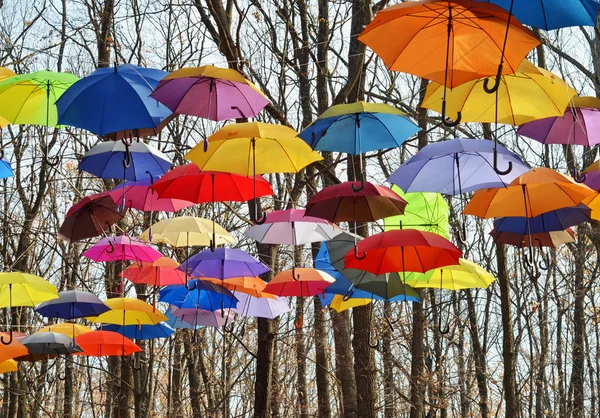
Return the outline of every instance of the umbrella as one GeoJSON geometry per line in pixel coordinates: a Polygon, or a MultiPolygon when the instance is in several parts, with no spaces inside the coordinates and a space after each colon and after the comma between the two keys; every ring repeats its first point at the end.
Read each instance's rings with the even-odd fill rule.
{"type": "MultiPolygon", "coordinates": [[[[202,145],[198,144],[184,156],[204,170],[229,172],[253,177],[257,174],[276,173],[295,173],[312,163],[322,160],[322,156],[315,152],[303,141],[297,137],[297,132],[288,127],[260,122],[246,122],[226,125],[206,140],[202,145]]],[[[257,219],[257,212],[250,215],[256,223],[263,223],[265,219],[257,219]]],[[[255,181],[253,197],[258,198],[255,181]]]]}
{"type": "Polygon", "coordinates": [[[502,146],[489,141],[476,139],[453,139],[429,144],[421,149],[418,153],[403,164],[389,177],[387,181],[397,185],[406,192],[434,192],[452,195],[458,195],[486,188],[494,188],[504,187],[521,174],[529,171],[529,167],[519,157],[502,146]],[[508,173],[497,172],[499,166],[505,167],[507,164],[509,168],[508,173]]]}
{"type": "Polygon", "coordinates": [[[345,257],[345,268],[354,268],[370,272],[378,275],[390,272],[425,272],[434,268],[457,264],[462,252],[448,240],[438,235],[429,232],[414,230],[395,230],[380,233],[366,238],[358,243],[354,250],[349,250],[345,257]]]}
{"type": "Polygon", "coordinates": [[[256,317],[273,319],[283,314],[291,311],[291,309],[285,298],[281,297],[271,298],[259,298],[249,295],[241,293],[242,294],[235,294],[238,301],[237,307],[232,311],[246,317],[256,317]]]}
{"type": "Polygon", "coordinates": [[[520,65],[515,74],[501,76],[497,95],[487,94],[483,87],[487,79],[483,78],[465,83],[447,92],[442,84],[430,83],[427,87],[424,99],[420,106],[444,114],[452,118],[458,118],[458,113],[462,122],[491,122],[519,125],[533,120],[555,116],[562,116],[570,102],[577,92],[558,77],[545,69],[539,68],[525,59],[520,65]],[[447,108],[444,109],[442,102],[445,93],[447,98],[447,108]]]}
{"type": "Polygon", "coordinates": [[[384,230],[405,229],[413,229],[422,230],[435,233],[449,239],[449,209],[448,204],[441,194],[437,193],[419,192],[404,193],[399,187],[394,185],[391,189],[405,200],[407,204],[403,215],[400,215],[384,218],[384,230]]]}
{"type": "Polygon", "coordinates": [[[177,309],[176,306],[168,309],[165,313],[168,319],[164,324],[166,324],[175,329],[195,329],[203,327],[201,326],[194,326],[191,324],[182,320],[182,319],[177,317],[173,315],[171,310],[172,308],[177,309]]]}
{"type": "Polygon", "coordinates": [[[185,200],[170,198],[160,198],[151,186],[153,185],[153,178],[147,178],[136,181],[128,181],[121,184],[112,189],[108,194],[116,204],[121,204],[121,211],[124,208],[132,208],[147,212],[157,211],[176,212],[182,209],[193,205],[193,203],[185,200]]]}
{"type": "Polygon", "coordinates": [[[305,216],[305,210],[289,209],[274,211],[270,213],[267,221],[263,224],[251,226],[244,234],[244,235],[257,241],[264,244],[300,245],[327,240],[332,238],[342,232],[338,226],[318,217],[305,216]]]}
{"type": "Polygon", "coordinates": [[[358,182],[345,182],[340,184],[326,187],[313,196],[306,205],[306,215],[324,219],[335,223],[347,221],[364,222],[372,222],[387,217],[403,214],[407,202],[389,188],[365,182],[364,188],[360,189],[358,182]]]}
{"type": "MultiPolygon", "coordinates": [[[[13,71],[5,67],[0,67],[0,81],[4,80],[8,78],[16,75],[17,74],[13,71]]],[[[0,128],[7,127],[10,123],[8,120],[1,116],[0,117],[0,128]]],[[[4,154],[2,150],[0,150],[0,158],[2,158],[4,154]]]]}
{"type": "Polygon", "coordinates": [[[116,332],[130,339],[141,340],[145,340],[159,338],[167,338],[175,332],[175,329],[166,323],[159,323],[155,325],[125,325],[125,326],[113,324],[106,325],[102,325],[102,330],[111,331],[116,332]]]}
{"type": "Polygon", "coordinates": [[[374,300],[369,298],[357,298],[353,297],[349,299],[339,294],[334,294],[326,293],[322,295],[318,295],[321,302],[322,306],[331,308],[332,309],[339,313],[354,307],[364,306],[369,304],[374,300]]]}
{"type": "Polygon", "coordinates": [[[525,234],[506,232],[501,232],[493,230],[490,233],[495,243],[500,244],[509,244],[521,248],[526,247],[530,247],[535,245],[541,247],[550,247],[554,248],[561,245],[575,241],[575,233],[570,229],[563,231],[554,231],[539,233],[525,234]]]}
{"type": "Polygon", "coordinates": [[[130,180],[135,181],[150,178],[156,178],[161,176],[167,172],[172,165],[167,156],[157,149],[135,139],[131,144],[120,142],[100,142],[90,149],[83,157],[79,164],[79,169],[101,178],[130,180]]]}
{"type": "MultiPolygon", "coordinates": [[[[10,177],[14,177],[14,172],[13,170],[10,162],[6,160],[2,159],[0,159],[0,179],[8,178],[10,177]]],[[[3,156],[3,150],[0,150],[1,155],[3,156]]]]}
{"type": "Polygon", "coordinates": [[[82,351],[78,344],[75,343],[73,339],[63,334],[52,332],[38,332],[21,339],[22,344],[26,347],[31,357],[27,358],[20,357],[24,360],[37,360],[36,356],[41,356],[46,358],[61,355],[68,355],[80,352],[82,351]]]}
{"type": "Polygon", "coordinates": [[[600,99],[593,97],[574,97],[570,105],[565,111],[563,115],[536,120],[521,125],[517,130],[517,134],[531,138],[544,144],[569,144],[586,146],[590,146],[600,144],[600,99]]]}
{"type": "Polygon", "coordinates": [[[579,205],[585,198],[597,194],[593,190],[584,185],[576,183],[573,179],[547,168],[535,168],[518,177],[505,188],[494,188],[478,190],[464,209],[464,213],[473,215],[483,218],[514,216],[531,218],[558,209],[579,205]]]}
{"type": "Polygon", "coordinates": [[[56,318],[71,319],[80,318],[88,316],[97,316],[111,309],[105,304],[95,295],[89,292],[73,290],[68,291],[62,291],[58,293],[59,298],[43,302],[35,308],[36,312],[45,317],[50,318],[56,318]]]}
{"type": "Polygon", "coordinates": [[[153,325],[168,319],[164,314],[152,306],[138,299],[121,297],[108,299],[105,303],[112,309],[98,316],[87,318],[90,322],[124,325],[142,325],[146,324],[153,325]]]}
{"type": "Polygon", "coordinates": [[[222,311],[210,311],[199,309],[179,308],[172,311],[172,315],[191,325],[195,328],[200,326],[209,327],[220,327],[226,325],[226,324],[235,320],[233,313],[229,310],[222,311]]]}
{"type": "Polygon", "coordinates": [[[262,274],[270,272],[270,268],[256,258],[245,252],[238,249],[222,248],[218,248],[214,251],[206,250],[194,255],[182,263],[178,269],[184,271],[189,275],[194,277],[211,278],[222,280],[236,278],[254,278],[262,274]]]}
{"type": "Polygon", "coordinates": [[[84,256],[98,262],[109,262],[129,260],[144,262],[152,262],[162,257],[162,254],[141,240],[121,235],[121,236],[103,238],[83,253],[84,256]]]}
{"type": "Polygon", "coordinates": [[[236,239],[220,225],[210,220],[202,218],[187,216],[181,216],[174,218],[166,219],[156,223],[150,228],[143,232],[140,236],[141,240],[167,244],[176,247],[203,246],[211,246],[213,228],[215,229],[216,239],[212,241],[215,246],[226,244],[236,244],[236,239]],[[153,235],[150,238],[150,229],[153,235]]]}
{"type": "Polygon", "coordinates": [[[86,197],[70,208],[59,230],[58,237],[69,242],[73,242],[89,238],[95,237],[100,235],[113,224],[118,222],[123,219],[124,213],[119,211],[112,198],[104,193],[86,197]]]}
{"type": "Polygon", "coordinates": [[[172,113],[168,108],[149,96],[157,85],[160,79],[168,73],[159,69],[144,68],[129,64],[124,64],[119,66],[115,64],[114,68],[100,68],[71,86],[56,103],[59,123],[85,129],[97,135],[101,136],[123,130],[134,130],[142,128],[156,128],[172,113]]]}
{"type": "Polygon", "coordinates": [[[84,333],[93,332],[93,330],[86,326],[79,324],[66,322],[57,324],[45,326],[41,328],[35,332],[50,332],[62,334],[74,338],[84,333]]]}
{"type": "Polygon", "coordinates": [[[436,269],[429,273],[429,280],[413,280],[407,279],[407,283],[416,288],[436,288],[454,290],[477,288],[487,288],[496,280],[495,277],[474,262],[461,258],[458,265],[454,265],[436,269]]]}
{"type": "Polygon", "coordinates": [[[190,280],[191,287],[180,285],[169,285],[160,290],[160,301],[170,304],[179,308],[196,308],[210,311],[221,310],[228,308],[235,308],[237,304],[237,299],[228,289],[209,281],[196,280],[190,280]]]}
{"type": "Polygon", "coordinates": [[[245,202],[253,198],[253,185],[256,181],[256,189],[257,197],[273,195],[273,191],[269,182],[261,176],[248,177],[237,174],[213,171],[201,171],[197,164],[192,163],[176,167],[168,172],[153,184],[152,188],[157,192],[160,198],[169,198],[186,200],[195,203],[234,201],[245,202]]]}
{"type": "Polygon", "coordinates": [[[202,279],[202,280],[221,285],[235,294],[242,293],[259,298],[271,298],[275,300],[276,296],[264,292],[264,289],[268,283],[258,277],[241,277],[227,278],[222,280],[217,278],[209,278],[207,277],[202,279]]]}
{"type": "Polygon", "coordinates": [[[228,119],[256,117],[263,108],[270,103],[264,94],[252,83],[246,79],[237,71],[232,69],[215,67],[211,65],[192,68],[183,68],[175,71],[163,78],[151,96],[167,106],[175,113],[196,116],[217,121],[228,119]]]}
{"type": "Polygon", "coordinates": [[[22,344],[22,342],[16,339],[9,333],[0,332],[0,338],[3,344],[0,350],[0,364],[8,360],[29,354],[28,353],[27,347],[22,344]],[[10,342],[6,343],[4,337],[8,337],[10,342]]]}
{"type": "Polygon", "coordinates": [[[113,331],[105,330],[98,330],[90,333],[85,333],[75,337],[75,342],[81,347],[82,351],[76,354],[81,355],[98,357],[109,356],[128,356],[136,352],[142,351],[142,348],[125,336],[113,331]]]}
{"type": "Polygon", "coordinates": [[[371,293],[387,301],[395,301],[418,302],[420,301],[419,294],[396,273],[392,274],[375,275],[373,279],[367,279],[355,284],[357,289],[371,293]]]}
{"type": "Polygon", "coordinates": [[[10,359],[0,363],[0,374],[8,373],[13,372],[18,370],[17,362],[11,359],[10,359]]]}
{"type": "Polygon", "coordinates": [[[494,220],[494,229],[499,232],[508,232],[524,234],[530,234],[564,230],[568,228],[590,220],[591,209],[581,203],[579,206],[568,207],[547,212],[532,218],[518,217],[508,217],[498,218],[494,220]]]}
{"type": "Polygon", "coordinates": [[[326,272],[310,268],[296,268],[294,273],[292,270],[285,270],[276,275],[265,287],[264,292],[280,296],[290,296],[307,297],[316,295],[323,292],[326,287],[336,280],[326,272]]]}
{"type": "Polygon", "coordinates": [[[167,257],[161,257],[151,262],[148,261],[139,263],[130,264],[120,275],[133,283],[158,286],[162,286],[176,284],[185,284],[187,280],[185,273],[177,269],[180,265],[174,260],[167,257]]]}
{"type": "Polygon", "coordinates": [[[589,187],[595,190],[600,190],[600,160],[598,160],[588,166],[583,172],[581,177],[576,179],[577,182],[581,182],[581,181],[589,187]]]}

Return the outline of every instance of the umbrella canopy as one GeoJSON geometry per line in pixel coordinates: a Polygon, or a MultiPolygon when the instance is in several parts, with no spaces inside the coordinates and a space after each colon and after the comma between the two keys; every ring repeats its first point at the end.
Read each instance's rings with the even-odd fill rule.
{"type": "Polygon", "coordinates": [[[178,285],[169,285],[160,290],[160,301],[170,304],[179,308],[194,308],[212,311],[228,308],[235,308],[237,304],[237,298],[227,289],[210,281],[194,280],[190,280],[188,286],[178,285]]]}
{"type": "Polygon", "coordinates": [[[425,272],[432,269],[445,266],[458,264],[462,252],[448,240],[438,235],[424,231],[410,230],[396,230],[381,233],[371,236],[359,242],[354,250],[349,250],[345,257],[345,268],[354,268],[370,272],[378,275],[391,272],[425,272]]]}
{"type": "Polygon", "coordinates": [[[152,262],[162,257],[162,254],[144,242],[138,239],[125,236],[117,236],[103,238],[83,253],[84,256],[98,262],[108,262],[130,260],[144,262],[152,262]]]}
{"type": "MultiPolygon", "coordinates": [[[[591,188],[595,190],[600,191],[600,160],[598,160],[588,166],[582,173],[583,179],[584,184],[591,188]]],[[[581,179],[576,180],[581,182],[581,179]]]]}
{"type": "MultiPolygon", "coordinates": [[[[570,101],[578,93],[561,79],[547,70],[535,66],[525,59],[520,65],[516,73],[502,76],[499,85],[496,115],[496,95],[485,93],[484,84],[487,78],[482,78],[462,84],[446,92],[447,102],[446,115],[456,120],[460,111],[462,122],[475,122],[502,123],[516,126],[533,120],[563,115],[570,101]]],[[[442,102],[444,95],[444,85],[431,82],[427,87],[421,107],[443,113],[442,102]]],[[[512,31],[509,45],[513,44],[512,31]]]]}
{"type": "Polygon", "coordinates": [[[407,202],[389,188],[366,182],[360,191],[360,182],[345,182],[340,184],[326,187],[313,196],[308,202],[306,208],[306,215],[319,218],[325,219],[331,222],[359,221],[366,222],[372,222],[387,217],[403,214],[407,202]]]}
{"type": "MultiPolygon", "coordinates": [[[[384,62],[387,67],[392,70],[405,72],[434,81],[452,88],[474,79],[497,74],[502,51],[500,47],[503,43],[510,14],[506,10],[494,5],[463,0],[444,1],[424,0],[417,2],[407,2],[398,4],[379,11],[373,20],[364,30],[358,39],[372,49],[384,62]]],[[[529,52],[541,42],[514,18],[510,22],[510,42],[507,46],[504,56],[503,74],[512,74],[529,52]]]]}
{"type": "Polygon", "coordinates": [[[514,216],[531,218],[558,209],[579,205],[586,198],[597,193],[585,185],[576,183],[573,179],[547,168],[535,168],[518,177],[505,188],[497,188],[483,189],[476,192],[464,210],[464,213],[484,218],[514,216]]]}
{"type": "Polygon", "coordinates": [[[517,130],[517,134],[531,138],[544,144],[569,144],[586,146],[590,146],[600,144],[600,99],[593,97],[574,97],[569,107],[565,110],[564,115],[536,120],[521,125],[517,130]]]}
{"type": "Polygon", "coordinates": [[[246,79],[236,70],[208,65],[194,68],[183,68],[175,71],[163,78],[151,96],[167,106],[175,113],[196,116],[216,121],[230,119],[255,117],[266,106],[270,103],[264,94],[252,83],[246,79]]]}
{"type": "Polygon", "coordinates": [[[46,126],[57,126],[57,109],[55,103],[71,85],[77,81],[78,77],[72,74],[46,71],[38,71],[32,73],[12,76],[0,81],[0,116],[14,124],[26,124],[46,126]]]}
{"type": "Polygon", "coordinates": [[[242,175],[223,172],[209,171],[201,171],[197,164],[192,163],[176,167],[167,173],[153,184],[152,188],[157,192],[159,197],[185,200],[196,203],[231,201],[245,202],[254,198],[253,189],[254,183],[256,183],[256,197],[273,195],[273,191],[269,182],[261,176],[247,177],[242,175]]]}
{"type": "Polygon", "coordinates": [[[16,361],[15,361],[11,359],[0,363],[0,374],[8,373],[13,372],[18,370],[18,366],[16,361]]]}
{"type": "Polygon", "coordinates": [[[127,208],[132,208],[147,212],[155,211],[176,212],[182,209],[194,205],[189,201],[172,198],[159,198],[159,196],[151,187],[153,183],[153,178],[147,178],[136,181],[128,181],[121,184],[112,189],[108,194],[112,198],[115,203],[127,208]]]}
{"type": "Polygon", "coordinates": [[[573,26],[595,26],[597,13],[600,7],[600,3],[594,0],[546,0],[530,1],[508,0],[475,0],[478,1],[483,1],[495,4],[507,10],[512,9],[512,13],[522,24],[546,30],[550,30],[573,26]]]}
{"type": "Polygon", "coordinates": [[[561,231],[590,220],[591,209],[581,203],[580,205],[572,207],[568,207],[547,212],[532,218],[518,217],[508,217],[498,218],[494,220],[494,229],[499,232],[510,232],[524,234],[528,234],[555,231],[561,231]]]}
{"type": "Polygon", "coordinates": [[[268,217],[264,224],[251,226],[243,235],[265,244],[300,245],[327,240],[331,239],[342,231],[339,227],[320,217],[305,216],[305,210],[290,209],[270,212],[268,217]]]}
{"type": "Polygon", "coordinates": [[[413,229],[422,230],[435,233],[449,239],[449,209],[448,204],[441,194],[437,193],[418,192],[404,193],[400,187],[393,185],[392,190],[405,200],[407,204],[403,215],[384,218],[384,230],[407,229],[413,229]]]}
{"type": "Polygon", "coordinates": [[[75,343],[73,339],[63,334],[52,332],[38,332],[23,338],[21,341],[28,351],[30,355],[46,356],[67,355],[77,353],[82,351],[81,347],[75,343]]]}
{"type": "Polygon", "coordinates": [[[83,325],[67,322],[62,323],[41,327],[37,332],[51,332],[65,335],[71,338],[74,338],[84,333],[93,332],[93,329],[83,325]]]}
{"type": "Polygon", "coordinates": [[[194,326],[191,324],[182,320],[182,319],[177,317],[172,314],[172,309],[174,310],[179,309],[175,307],[171,307],[164,313],[168,317],[168,321],[164,322],[166,324],[175,329],[195,329],[203,327],[200,325],[194,326]]]}
{"type": "Polygon", "coordinates": [[[161,257],[151,262],[145,262],[130,264],[120,275],[133,283],[158,286],[163,286],[177,284],[185,284],[187,280],[185,273],[177,269],[180,265],[174,260],[167,257],[161,257]]]}
{"type": "Polygon", "coordinates": [[[220,311],[210,311],[199,309],[192,309],[180,308],[172,310],[172,314],[176,317],[196,328],[200,326],[209,327],[220,327],[225,325],[234,321],[235,317],[230,310],[220,311]]]}
{"type": "Polygon", "coordinates": [[[457,290],[475,288],[488,288],[496,279],[490,273],[475,263],[461,258],[458,265],[448,266],[433,270],[429,276],[428,280],[407,280],[407,283],[416,288],[438,288],[452,290],[457,290]]]}
{"type": "Polygon", "coordinates": [[[273,319],[283,314],[291,311],[291,308],[284,297],[266,298],[262,297],[258,298],[253,296],[241,293],[236,293],[236,297],[238,301],[237,307],[232,311],[246,317],[257,317],[273,319]]]}
{"type": "Polygon", "coordinates": [[[11,163],[7,160],[1,159],[0,162],[0,179],[8,178],[10,177],[14,177],[14,171],[13,171],[11,163]]]}
{"type": "Polygon", "coordinates": [[[124,64],[110,68],[100,68],[71,86],[57,102],[59,123],[85,129],[97,135],[101,136],[119,131],[146,128],[155,129],[172,113],[168,108],[149,96],[158,83],[167,73],[161,70],[140,67],[130,64],[124,64]]]}
{"type": "Polygon", "coordinates": [[[373,300],[372,299],[358,298],[353,297],[349,299],[341,295],[337,294],[332,294],[326,293],[322,295],[318,295],[321,302],[322,306],[331,308],[332,309],[339,313],[354,307],[363,306],[370,304],[373,300]]]}
{"type": "Polygon", "coordinates": [[[554,248],[561,245],[575,241],[574,232],[570,229],[563,231],[555,231],[530,234],[525,234],[506,232],[501,232],[493,230],[490,233],[495,243],[500,244],[509,244],[520,248],[532,246],[549,247],[554,248]]]}
{"type": "Polygon", "coordinates": [[[73,290],[69,291],[62,291],[58,293],[59,298],[43,302],[35,308],[36,312],[45,317],[50,318],[72,319],[99,315],[111,309],[105,304],[95,295],[89,292],[73,290]]]}
{"type": "Polygon", "coordinates": [[[117,207],[112,198],[103,193],[96,195],[85,197],[70,208],[59,230],[58,237],[69,242],[73,242],[98,236],[112,225],[122,220],[125,214],[123,211],[119,212],[117,207]]]}
{"type": "Polygon", "coordinates": [[[126,325],[142,325],[146,324],[153,325],[168,319],[164,314],[152,306],[138,299],[132,298],[110,298],[105,303],[112,309],[96,317],[92,317],[86,318],[91,322],[126,325]]]}
{"type": "Polygon", "coordinates": [[[166,155],[157,149],[137,140],[130,144],[120,141],[100,142],[90,149],[83,157],[79,164],[79,169],[94,175],[100,178],[130,180],[135,181],[150,178],[157,178],[165,174],[170,168],[172,164],[166,155]]]}
{"type": "Polygon", "coordinates": [[[167,338],[175,332],[175,329],[166,323],[159,323],[155,325],[125,325],[125,326],[113,324],[106,325],[102,325],[102,330],[116,332],[130,339],[141,340],[145,340],[159,338],[167,338]]]}
{"type": "Polygon", "coordinates": [[[22,306],[34,306],[51,299],[56,299],[59,297],[56,287],[41,277],[21,272],[2,272],[0,275],[0,308],[22,306]]]}
{"type": "MultiPolygon", "coordinates": [[[[0,67],[0,81],[4,80],[5,79],[16,75],[17,74],[13,71],[5,67],[0,67]]],[[[10,123],[8,120],[1,116],[0,117],[0,128],[7,127],[10,123]]]]}
{"type": "Polygon", "coordinates": [[[356,284],[356,288],[373,294],[387,301],[395,301],[418,302],[420,301],[419,294],[415,291],[413,287],[405,283],[403,279],[396,273],[392,274],[385,274],[376,276],[372,279],[368,280],[363,280],[359,283],[356,284]]]}
{"type": "Polygon", "coordinates": [[[183,262],[179,269],[194,277],[213,278],[221,280],[236,278],[254,278],[270,271],[269,267],[251,255],[239,249],[221,248],[216,248],[215,251],[206,250],[194,255],[183,262]]]}
{"type": "Polygon", "coordinates": [[[23,345],[23,343],[15,338],[10,337],[7,333],[0,332],[0,337],[2,341],[2,345],[0,347],[0,363],[2,363],[10,359],[11,359],[27,355],[29,353],[27,347],[23,345]],[[10,342],[4,343],[4,342],[10,339],[10,342]]]}
{"type": "Polygon", "coordinates": [[[377,103],[355,102],[355,103],[336,105],[331,107],[303,131],[299,135],[311,148],[321,151],[343,152],[356,155],[370,151],[397,147],[420,130],[403,112],[387,104],[377,103]]]}
{"type": "Polygon", "coordinates": [[[235,295],[242,293],[259,298],[271,298],[275,300],[276,296],[263,292],[267,284],[268,283],[258,277],[235,277],[233,278],[223,279],[223,280],[215,278],[204,278],[201,280],[209,281],[213,283],[221,285],[232,292],[235,295]]]}
{"type": "Polygon", "coordinates": [[[111,356],[128,356],[136,352],[144,351],[140,347],[128,338],[116,332],[105,330],[99,330],[89,333],[85,333],[75,337],[75,342],[81,347],[82,351],[76,354],[96,357],[111,356]]]}
{"type": "Polygon", "coordinates": [[[205,152],[205,144],[198,144],[184,156],[193,162],[203,171],[222,171],[247,176],[270,173],[295,173],[314,162],[322,160],[322,156],[315,152],[303,141],[297,137],[297,132],[289,127],[258,122],[228,124],[207,139],[208,147],[205,152]]]}
{"type": "Polygon", "coordinates": [[[296,268],[296,269],[283,271],[275,276],[267,285],[264,290],[267,293],[282,296],[288,296],[307,297],[316,295],[323,292],[325,288],[336,280],[326,272],[310,268],[296,268]]]}
{"type": "Polygon", "coordinates": [[[418,153],[403,164],[389,177],[387,181],[397,185],[406,192],[434,192],[452,195],[457,195],[485,188],[493,188],[504,187],[517,177],[531,169],[519,157],[502,146],[491,141],[476,139],[454,139],[429,144],[421,149],[418,153]],[[494,168],[494,159],[497,167],[513,166],[511,170],[506,174],[499,174],[494,168]]]}
{"type": "Polygon", "coordinates": [[[214,245],[235,244],[236,242],[235,238],[220,225],[208,219],[188,216],[182,216],[174,218],[166,219],[156,223],[150,228],[142,233],[139,237],[143,240],[155,243],[162,243],[177,247],[202,246],[209,246],[213,237],[213,227],[216,239],[214,245]],[[153,235],[150,241],[150,231],[153,235]]]}

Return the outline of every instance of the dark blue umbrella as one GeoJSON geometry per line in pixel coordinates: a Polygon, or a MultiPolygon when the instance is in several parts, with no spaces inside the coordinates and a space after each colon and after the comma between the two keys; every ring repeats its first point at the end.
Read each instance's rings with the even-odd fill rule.
{"type": "Polygon", "coordinates": [[[12,168],[11,163],[1,158],[0,163],[0,179],[2,179],[14,176],[14,172],[12,168]]]}
{"type": "Polygon", "coordinates": [[[189,308],[202,309],[212,311],[228,308],[235,308],[238,302],[233,293],[221,286],[210,282],[198,280],[190,280],[187,286],[183,285],[170,285],[163,288],[159,292],[161,302],[169,303],[179,308],[189,308]],[[189,285],[191,290],[187,289],[189,285]]]}
{"type": "Polygon", "coordinates": [[[111,309],[96,296],[90,292],[71,290],[69,291],[62,291],[58,293],[59,298],[50,300],[37,305],[35,309],[40,315],[49,318],[53,318],[72,319],[86,317],[95,317],[111,309]]]}
{"type": "Polygon", "coordinates": [[[102,325],[101,329],[103,330],[116,332],[130,339],[143,340],[159,338],[167,338],[176,331],[170,325],[163,323],[159,323],[155,325],[118,325],[112,324],[102,325]]]}
{"type": "Polygon", "coordinates": [[[575,207],[569,207],[547,212],[533,218],[517,217],[508,217],[498,218],[494,220],[494,228],[499,232],[506,232],[522,234],[533,234],[556,231],[562,231],[570,227],[586,222],[590,220],[591,209],[582,204],[575,207]]]}
{"type": "Polygon", "coordinates": [[[223,248],[215,248],[214,252],[208,249],[192,256],[183,262],[177,269],[186,272],[191,276],[212,278],[224,280],[224,279],[242,277],[255,277],[270,271],[268,267],[257,259],[249,254],[239,249],[223,248]]]}
{"type": "Polygon", "coordinates": [[[160,126],[164,119],[173,113],[165,106],[150,96],[160,79],[169,74],[165,71],[148,68],[144,68],[129,64],[125,64],[112,68],[99,68],[87,77],[81,79],[75,83],[56,101],[59,125],[67,125],[86,129],[99,136],[126,130],[154,129],[160,126]]]}

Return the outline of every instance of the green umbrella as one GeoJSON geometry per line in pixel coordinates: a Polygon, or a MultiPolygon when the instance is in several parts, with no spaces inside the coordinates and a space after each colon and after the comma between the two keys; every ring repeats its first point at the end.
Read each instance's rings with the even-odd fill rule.
{"type": "Polygon", "coordinates": [[[435,233],[445,238],[450,239],[449,230],[449,208],[447,202],[441,194],[437,193],[426,193],[418,192],[404,193],[399,187],[394,185],[392,189],[408,202],[403,215],[389,217],[384,219],[384,231],[400,229],[415,229],[435,233]]]}

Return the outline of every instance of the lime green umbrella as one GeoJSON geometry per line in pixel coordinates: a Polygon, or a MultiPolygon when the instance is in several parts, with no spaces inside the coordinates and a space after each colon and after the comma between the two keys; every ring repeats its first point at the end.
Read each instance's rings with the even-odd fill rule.
{"type": "Polygon", "coordinates": [[[46,126],[57,126],[57,109],[55,105],[56,100],[79,78],[72,74],[47,71],[37,71],[37,72],[9,77],[0,82],[0,115],[13,124],[26,124],[46,126]]]}
{"type": "Polygon", "coordinates": [[[441,194],[437,193],[424,193],[418,192],[404,193],[399,187],[394,185],[391,189],[408,202],[403,215],[389,217],[384,219],[384,231],[402,229],[415,229],[435,233],[449,239],[449,208],[447,202],[441,194]]]}

